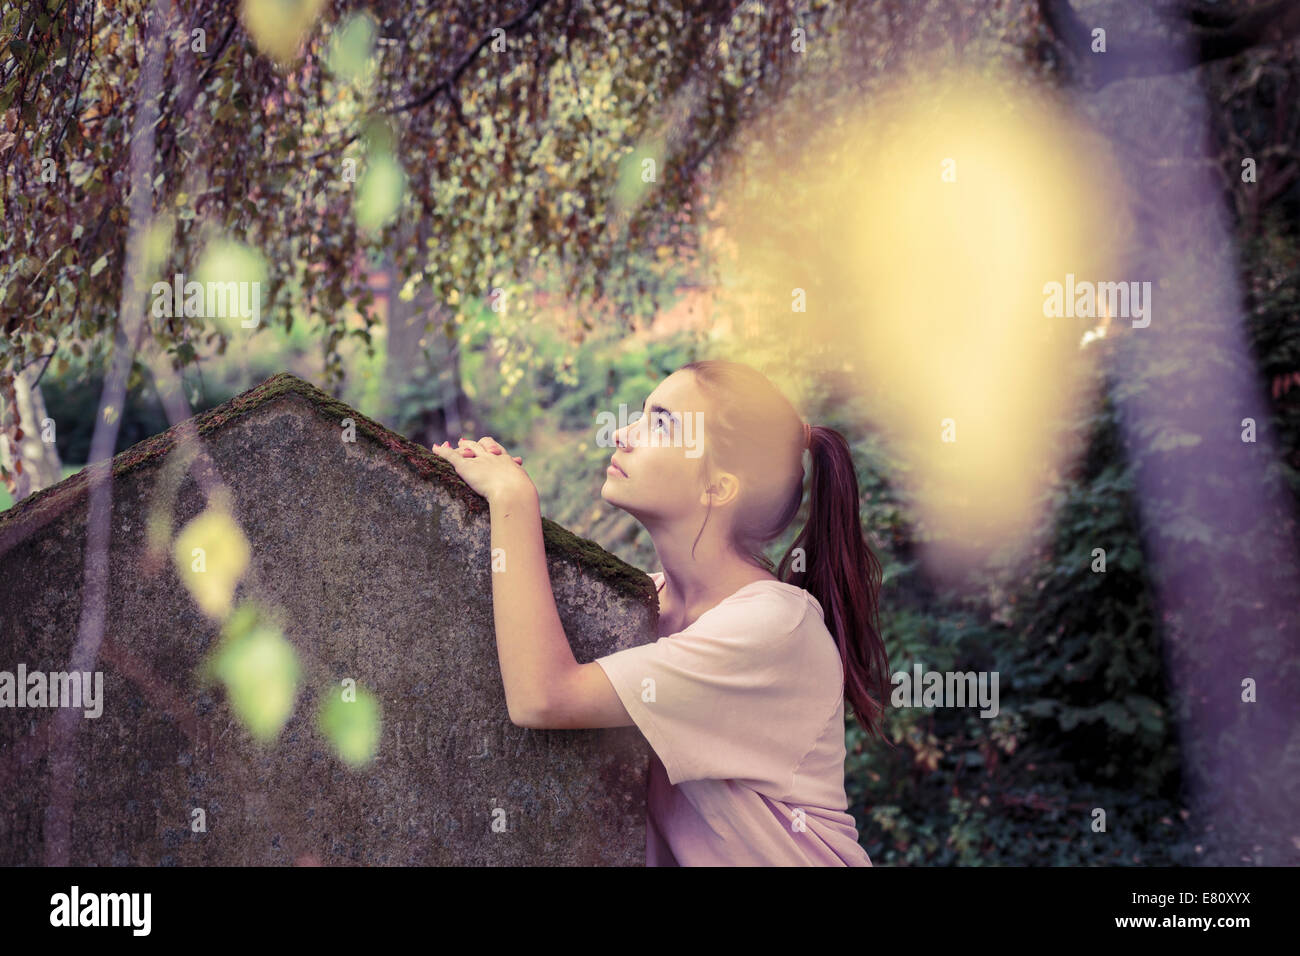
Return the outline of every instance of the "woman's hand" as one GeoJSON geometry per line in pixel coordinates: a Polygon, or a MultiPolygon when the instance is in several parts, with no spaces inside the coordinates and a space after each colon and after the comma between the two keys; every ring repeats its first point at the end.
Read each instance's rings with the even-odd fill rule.
{"type": "Polygon", "coordinates": [[[521,457],[507,455],[505,448],[489,436],[485,436],[478,441],[459,439],[458,447],[452,449],[449,442],[430,448],[433,452],[452,463],[458,473],[474,491],[485,497],[489,502],[506,499],[523,492],[536,495],[536,489],[523,467],[521,457]]]}

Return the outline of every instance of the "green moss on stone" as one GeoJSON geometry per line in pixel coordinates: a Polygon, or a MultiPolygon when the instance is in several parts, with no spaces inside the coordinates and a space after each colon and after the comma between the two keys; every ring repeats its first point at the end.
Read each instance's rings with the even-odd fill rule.
{"type": "MultiPolygon", "coordinates": [[[[335,424],[351,417],[358,434],[405,460],[423,480],[436,480],[475,514],[488,511],[486,500],[463,481],[453,466],[438,455],[373,420],[298,377],[284,371],[216,407],[190,419],[200,437],[210,434],[252,411],[284,397],[301,399],[335,424]]],[[[570,560],[633,599],[657,609],[657,595],[649,576],[603,549],[595,542],[579,537],[549,519],[542,518],[543,534],[548,557],[570,560]]],[[[29,496],[0,515],[0,554],[25,536],[24,529],[39,527],[87,497],[91,471],[89,467],[56,484],[29,496]]],[[[112,475],[118,478],[165,457],[177,445],[184,422],[118,453],[112,460],[112,475]]]]}

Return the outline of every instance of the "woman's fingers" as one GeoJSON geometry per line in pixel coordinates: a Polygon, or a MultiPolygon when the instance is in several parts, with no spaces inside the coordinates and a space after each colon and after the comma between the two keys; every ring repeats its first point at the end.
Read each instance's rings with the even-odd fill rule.
{"type": "MultiPolygon", "coordinates": [[[[505,448],[491,436],[485,436],[479,440],[481,444],[490,451],[497,454],[508,454],[505,448]]],[[[511,456],[516,462],[521,462],[520,456],[511,456]]]]}
{"type": "Polygon", "coordinates": [[[445,441],[442,444],[430,447],[430,450],[444,458],[448,458],[454,453],[460,453],[460,457],[473,457],[473,453],[462,447],[451,447],[450,442],[445,441]]]}
{"type": "MultiPolygon", "coordinates": [[[[479,443],[474,441],[462,438],[458,440],[457,448],[452,448],[449,441],[445,441],[440,445],[431,448],[434,452],[453,451],[459,451],[463,457],[476,457],[475,446],[481,446],[484,450],[498,455],[505,454],[506,449],[489,436],[485,436],[479,443]]],[[[515,463],[522,464],[522,456],[509,456],[515,463]]]]}
{"type": "Polygon", "coordinates": [[[489,454],[490,452],[480,442],[468,439],[462,438],[459,441],[459,447],[462,452],[469,452],[469,457],[475,457],[480,454],[489,454]]]}

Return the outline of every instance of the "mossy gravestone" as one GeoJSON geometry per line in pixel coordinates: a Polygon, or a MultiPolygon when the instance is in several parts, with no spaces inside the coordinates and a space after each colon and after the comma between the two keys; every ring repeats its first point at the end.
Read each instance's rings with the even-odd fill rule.
{"type": "MultiPolygon", "coordinates": [[[[489,516],[485,503],[445,461],[286,373],[192,420],[208,454],[162,495],[179,427],[140,444],[115,457],[107,626],[96,666],[103,677],[97,717],[78,716],[72,742],[70,864],[270,864],[643,865],[647,749],[634,726],[602,730],[529,730],[510,723],[494,640],[489,516]],[[203,609],[175,555],[184,547],[184,529],[209,506],[198,476],[229,489],[229,514],[247,542],[245,567],[227,611],[203,609]],[[230,639],[240,608],[260,607],[276,636],[226,668],[226,680],[210,665],[230,639]],[[274,709],[277,688],[257,683],[286,653],[297,676],[281,726],[263,727],[265,742],[249,726],[243,707],[274,709]],[[171,522],[162,526],[162,559],[150,518],[170,496],[171,522]],[[373,757],[356,758],[358,734],[364,752],[368,725],[373,757]],[[379,718],[350,727],[352,713],[379,718]]],[[[88,470],[0,514],[0,680],[13,690],[21,666],[27,699],[0,707],[0,865],[42,864],[50,789],[48,732],[69,682],[53,675],[65,672],[78,634],[88,509],[88,470]],[[47,684],[45,702],[36,701],[36,684],[47,684]]],[[[544,520],[548,565],[558,611],[579,663],[654,638],[657,601],[650,578],[593,545],[544,520]]]]}

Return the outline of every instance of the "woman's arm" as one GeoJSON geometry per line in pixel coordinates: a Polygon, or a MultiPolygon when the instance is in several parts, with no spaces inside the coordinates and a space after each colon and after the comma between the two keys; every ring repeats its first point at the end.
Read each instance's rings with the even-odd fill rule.
{"type": "Polygon", "coordinates": [[[521,490],[489,499],[492,555],[505,560],[493,562],[492,582],[494,619],[498,654],[510,717],[515,724],[527,725],[528,719],[542,711],[547,688],[564,679],[570,669],[578,667],[558,616],[548,572],[543,541],[539,500],[535,489],[521,490]]]}
{"type": "Polygon", "coordinates": [[[511,721],[518,725],[540,729],[569,729],[631,725],[632,721],[601,667],[596,662],[578,665],[560,621],[547,568],[538,497],[535,488],[489,499],[492,552],[505,556],[504,570],[493,570],[493,604],[498,653],[511,721]]]}
{"type": "Polygon", "coordinates": [[[494,618],[498,655],[509,715],[515,725],[535,728],[568,729],[629,725],[633,722],[598,663],[577,664],[558,614],[547,566],[537,490],[525,472],[493,439],[485,437],[480,443],[462,440],[460,449],[436,447],[432,450],[451,462],[469,485],[488,499],[491,524],[491,553],[504,556],[503,569],[492,572],[494,618]]]}

